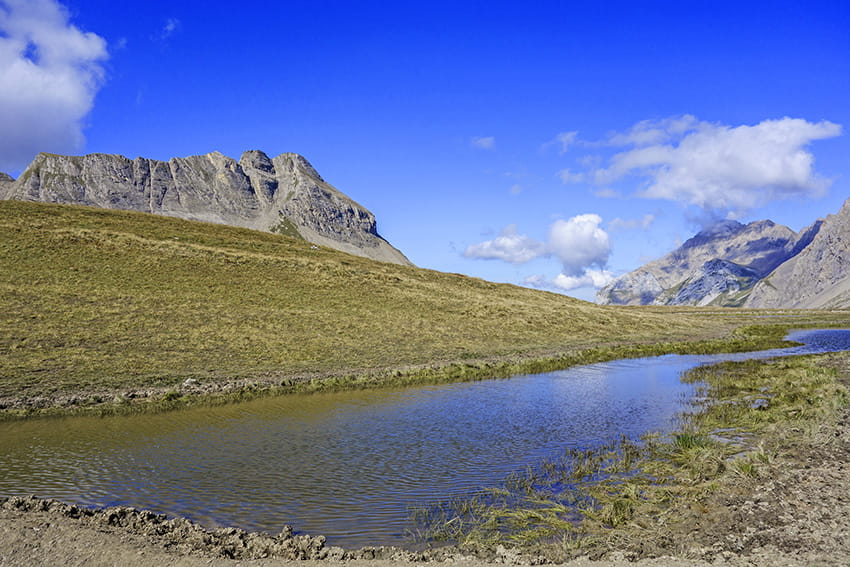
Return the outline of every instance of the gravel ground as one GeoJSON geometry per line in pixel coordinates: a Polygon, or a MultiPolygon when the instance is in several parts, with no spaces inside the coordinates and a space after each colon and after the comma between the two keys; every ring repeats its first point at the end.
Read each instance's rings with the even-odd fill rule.
{"type": "MultiPolygon", "coordinates": [[[[644,565],[663,566],[732,565],[782,566],[787,565],[850,565],[850,408],[835,428],[821,432],[808,443],[792,447],[773,461],[768,474],[717,494],[707,505],[685,512],[685,520],[668,534],[662,534],[650,548],[645,541],[625,542],[621,549],[598,560],[580,558],[566,564],[572,566],[644,565]]],[[[250,534],[235,529],[205,530],[191,523],[128,508],[116,508],[93,511],[46,500],[13,498],[0,501],[0,565],[18,566],[49,565],[110,566],[114,565],[201,566],[273,566],[296,562],[300,565],[322,567],[342,562],[353,567],[398,567],[427,559],[474,567],[492,564],[521,564],[538,561],[501,548],[487,561],[464,556],[455,550],[430,554],[415,554],[397,549],[365,548],[354,553],[324,546],[324,537],[295,536],[286,531],[278,536],[250,534]]],[[[842,369],[844,383],[850,384],[850,354],[834,355],[830,360],[842,369]]]]}

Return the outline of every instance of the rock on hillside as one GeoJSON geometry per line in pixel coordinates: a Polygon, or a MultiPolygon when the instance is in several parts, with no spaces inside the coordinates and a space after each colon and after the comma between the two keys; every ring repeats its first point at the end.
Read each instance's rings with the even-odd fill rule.
{"type": "Polygon", "coordinates": [[[740,306],[745,300],[748,292],[759,279],[769,273],[794,254],[798,243],[803,235],[797,235],[790,228],[767,221],[759,221],[744,225],[735,221],[724,221],[700,232],[671,253],[620,277],[598,291],[596,298],[598,303],[626,305],[705,305],[740,306]]]}
{"type": "Polygon", "coordinates": [[[705,306],[715,304],[721,304],[725,306],[740,306],[746,298],[749,291],[759,279],[759,275],[756,270],[722,259],[716,259],[706,262],[676,287],[666,290],[655,299],[657,303],[672,305],[688,305],[705,306]]]}
{"type": "Polygon", "coordinates": [[[289,152],[271,159],[261,151],[247,151],[237,161],[218,152],[164,161],[141,158],[131,160],[120,155],[92,154],[76,157],[41,153],[15,181],[5,174],[0,175],[0,198],[85,205],[107,208],[139,211],[281,233],[357,255],[400,264],[410,264],[403,254],[378,235],[374,215],[323,180],[305,158],[289,152]]]}
{"type": "Polygon", "coordinates": [[[816,223],[808,229],[810,240],[801,248],[798,253],[756,284],[745,303],[745,307],[762,308],[850,308],[850,199],[848,199],[838,213],[816,223]]]}
{"type": "Polygon", "coordinates": [[[0,172],[0,198],[5,198],[6,193],[11,190],[11,186],[14,182],[14,179],[6,173],[0,172]]]}

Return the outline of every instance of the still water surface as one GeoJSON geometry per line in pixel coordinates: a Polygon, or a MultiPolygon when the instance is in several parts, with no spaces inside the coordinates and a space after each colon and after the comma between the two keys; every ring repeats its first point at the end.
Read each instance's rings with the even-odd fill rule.
{"type": "Polygon", "coordinates": [[[635,437],[649,430],[669,431],[676,413],[683,410],[694,387],[680,382],[681,373],[697,365],[718,361],[850,349],[850,330],[825,330],[795,332],[790,338],[807,344],[803,347],[732,355],[688,356],[674,355],[600,363],[556,372],[486,381],[399,389],[281,397],[216,408],[200,408],[164,414],[106,418],[76,418],[0,424],[0,496],[34,494],[89,506],[128,505],[191,519],[209,527],[232,526],[275,533],[290,523],[300,532],[326,535],[330,544],[351,548],[368,545],[404,543],[408,507],[498,484],[509,473],[559,453],[566,447],[590,447],[623,435],[635,437]]]}

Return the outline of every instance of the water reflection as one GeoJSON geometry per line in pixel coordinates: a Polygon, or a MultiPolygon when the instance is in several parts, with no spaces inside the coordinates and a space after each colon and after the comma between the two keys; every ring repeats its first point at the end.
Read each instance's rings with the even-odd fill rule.
{"type": "Polygon", "coordinates": [[[597,364],[552,373],[488,381],[391,390],[322,394],[259,400],[239,405],[188,410],[164,415],[73,419],[0,424],[0,495],[35,494],[93,506],[123,504],[190,518],[208,526],[230,525],[276,533],[289,522],[302,532],[327,535],[329,543],[348,547],[403,543],[407,507],[497,483],[509,473],[569,447],[590,447],[621,435],[636,436],[648,430],[666,430],[694,387],[679,382],[680,373],[698,364],[730,359],[848,349],[850,331],[808,331],[792,336],[807,346],[755,354],[704,356],[667,356],[597,364]]]}

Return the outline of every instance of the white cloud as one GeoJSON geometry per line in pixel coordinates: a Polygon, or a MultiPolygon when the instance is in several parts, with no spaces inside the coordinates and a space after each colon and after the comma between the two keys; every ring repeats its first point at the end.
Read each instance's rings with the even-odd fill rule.
{"type": "Polygon", "coordinates": [[[595,214],[581,214],[566,220],[559,220],[551,225],[548,236],[548,245],[550,252],[561,261],[564,273],[569,276],[576,276],[581,274],[588,268],[592,266],[602,267],[606,264],[610,251],[610,241],[608,235],[600,226],[602,220],[600,216],[595,214]]]}
{"type": "Polygon", "coordinates": [[[608,225],[609,230],[613,230],[622,229],[627,230],[640,228],[646,230],[652,225],[655,219],[655,215],[651,214],[645,214],[641,219],[628,219],[616,218],[609,222],[608,225]]]}
{"type": "Polygon", "coordinates": [[[561,283],[548,282],[541,276],[532,276],[524,281],[526,285],[564,289],[594,285],[607,277],[604,268],[610,253],[610,241],[607,233],[601,228],[602,218],[595,214],[581,214],[566,220],[557,220],[549,228],[546,242],[541,242],[527,236],[518,234],[515,225],[510,225],[503,230],[497,238],[467,247],[464,253],[464,257],[478,259],[496,259],[515,264],[522,264],[541,257],[553,257],[558,259],[561,265],[561,273],[556,280],[561,283]],[[564,287],[574,282],[583,282],[571,288],[564,287]]]}
{"type": "Polygon", "coordinates": [[[495,145],[495,138],[491,136],[489,137],[473,137],[471,140],[471,145],[476,148],[481,149],[494,149],[495,145]]]}
{"type": "Polygon", "coordinates": [[[523,281],[522,285],[543,289],[550,289],[562,291],[570,291],[579,288],[586,287],[590,287],[598,289],[605,286],[616,278],[612,272],[606,270],[592,269],[588,269],[579,276],[569,276],[562,273],[551,280],[542,275],[534,275],[526,277],[523,281]]]}
{"type": "Polygon", "coordinates": [[[551,285],[543,275],[534,275],[523,278],[522,285],[532,287],[544,289],[550,287],[551,285]]]}
{"type": "Polygon", "coordinates": [[[658,120],[644,120],[631,127],[627,132],[612,134],[607,141],[606,145],[619,146],[645,146],[667,142],[673,138],[697,127],[700,123],[694,116],[686,115],[679,117],[675,117],[658,120]]]}
{"type": "Polygon", "coordinates": [[[577,163],[582,166],[586,168],[598,168],[602,162],[602,158],[597,155],[590,155],[584,155],[577,159],[577,163]]]}
{"type": "Polygon", "coordinates": [[[468,258],[485,259],[496,259],[515,264],[525,263],[546,254],[546,245],[527,236],[517,234],[516,225],[508,225],[495,239],[468,246],[463,255],[468,258]]]}
{"type": "Polygon", "coordinates": [[[593,192],[594,196],[601,198],[607,198],[611,199],[616,198],[621,198],[622,194],[610,188],[601,188],[593,192]]]}
{"type": "Polygon", "coordinates": [[[558,153],[562,155],[566,153],[572,145],[576,144],[578,140],[577,137],[579,132],[575,131],[569,131],[557,134],[555,138],[543,144],[541,149],[545,151],[548,147],[555,146],[558,148],[558,153]]]}
{"type": "Polygon", "coordinates": [[[176,33],[180,29],[181,25],[181,21],[179,19],[172,17],[168,17],[159,32],[158,39],[161,41],[166,41],[176,33]]]}
{"type": "Polygon", "coordinates": [[[552,283],[556,288],[567,291],[583,287],[592,287],[598,289],[606,285],[615,279],[614,273],[606,270],[589,269],[579,276],[570,276],[562,273],[555,277],[552,283]]]}
{"type": "Polygon", "coordinates": [[[105,40],[95,34],[83,32],[70,23],[68,14],[64,7],[54,0],[0,0],[0,133],[0,169],[16,170],[22,168],[40,151],[67,153],[77,151],[84,146],[83,122],[92,107],[94,98],[103,81],[102,62],[108,57],[105,40]]]}
{"type": "Polygon", "coordinates": [[[576,143],[578,132],[576,131],[570,131],[557,134],[555,140],[559,143],[560,147],[559,153],[563,154],[567,152],[570,146],[576,143]]]}
{"type": "Polygon", "coordinates": [[[582,182],[585,178],[585,176],[582,172],[576,173],[572,172],[568,169],[561,169],[557,174],[558,176],[564,184],[569,184],[582,182]]]}
{"type": "Polygon", "coordinates": [[[801,119],[784,118],[776,120],[766,120],[754,126],[741,125],[736,127],[697,121],[692,115],[676,119],[640,123],[625,133],[610,137],[610,143],[633,147],[613,156],[607,168],[597,169],[592,173],[597,183],[605,185],[632,173],[647,178],[648,184],[637,194],[641,197],[676,201],[708,210],[722,211],[732,218],[777,199],[813,197],[821,195],[831,183],[813,171],[814,156],[806,148],[813,141],[841,135],[841,126],[827,121],[811,123],[801,119]]]}
{"type": "Polygon", "coordinates": [[[520,194],[523,190],[523,186],[519,184],[513,184],[510,189],[511,194],[516,195],[520,194]]]}

